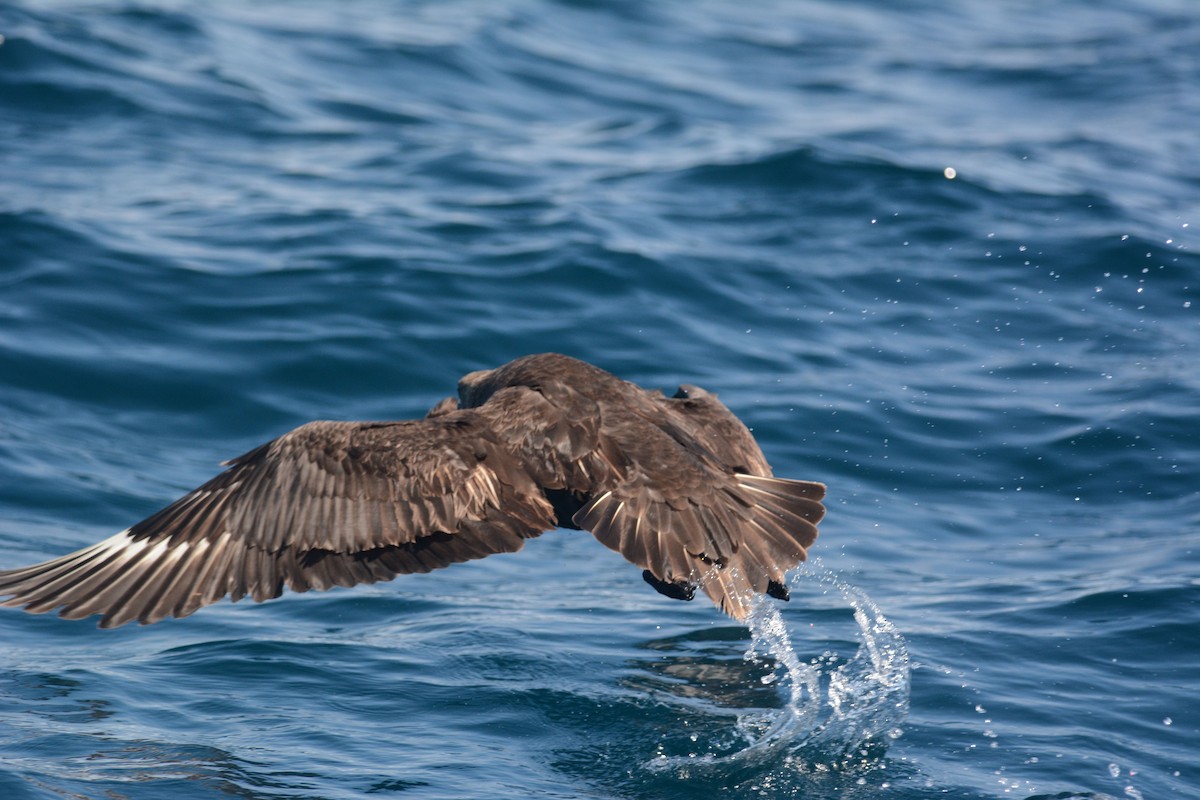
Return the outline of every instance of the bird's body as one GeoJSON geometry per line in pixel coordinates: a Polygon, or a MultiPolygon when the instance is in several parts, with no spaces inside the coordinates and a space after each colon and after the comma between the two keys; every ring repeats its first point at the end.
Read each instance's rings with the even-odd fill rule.
{"type": "Polygon", "coordinates": [[[310,422],[228,463],[226,471],[143,521],[93,546],[42,564],[0,572],[2,603],[41,613],[58,607],[68,619],[100,614],[102,627],[185,616],[223,597],[269,600],[288,588],[299,591],[369,583],[521,548],[525,540],[555,527],[582,528],[644,570],[645,579],[665,595],[688,599],[697,585],[731,616],[744,618],[755,595],[766,593],[786,599],[783,574],[804,559],[823,515],[823,484],[775,478],[749,430],[714,395],[686,385],[672,398],[637,387],[589,364],[555,353],[520,358],[497,369],[471,373],[459,382],[459,398],[440,401],[424,419],[398,422],[310,422]]]}

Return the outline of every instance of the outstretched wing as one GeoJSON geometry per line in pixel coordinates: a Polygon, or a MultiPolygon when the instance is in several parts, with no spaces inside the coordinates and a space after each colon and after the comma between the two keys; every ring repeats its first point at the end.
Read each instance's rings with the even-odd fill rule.
{"type": "Polygon", "coordinates": [[[129,529],[95,545],[40,565],[0,572],[0,595],[12,595],[2,603],[40,613],[62,606],[61,615],[70,619],[102,614],[101,627],[114,627],[135,619],[146,625],[168,616],[184,616],[227,595],[235,601],[247,595],[258,601],[279,596],[285,586],[298,592],[386,580],[402,573],[425,572],[457,562],[520,549],[524,540],[555,526],[554,510],[526,472],[472,412],[448,412],[426,420],[391,423],[313,422],[233,460],[225,472],[129,529]]]}

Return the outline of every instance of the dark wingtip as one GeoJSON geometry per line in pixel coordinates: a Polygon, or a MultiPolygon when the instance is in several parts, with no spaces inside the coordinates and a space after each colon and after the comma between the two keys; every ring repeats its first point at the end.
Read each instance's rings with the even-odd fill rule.
{"type": "Polygon", "coordinates": [[[689,601],[694,598],[696,587],[691,584],[683,582],[678,583],[660,580],[648,570],[643,570],[643,579],[660,593],[673,599],[689,601]]]}

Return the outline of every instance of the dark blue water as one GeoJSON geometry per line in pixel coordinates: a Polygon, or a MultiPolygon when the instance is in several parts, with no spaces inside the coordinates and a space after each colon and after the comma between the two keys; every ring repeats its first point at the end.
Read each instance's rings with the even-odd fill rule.
{"type": "Polygon", "coordinates": [[[57,556],[120,530],[211,476],[220,462],[309,419],[417,417],[468,371],[551,348],[585,358],[649,387],[694,382],[714,390],[751,425],[779,474],[828,482],[831,507],[811,564],[792,578],[793,602],[745,627],[702,603],[680,604],[649,591],[636,571],[584,533],[552,532],[513,554],[369,587],[210,608],[186,620],[110,631],[4,608],[0,616],[0,798],[805,798],[1200,797],[1200,158],[1200,11],[1191,0],[1020,2],[473,2],[217,3],[9,1],[0,12],[0,569],[57,556]]]}

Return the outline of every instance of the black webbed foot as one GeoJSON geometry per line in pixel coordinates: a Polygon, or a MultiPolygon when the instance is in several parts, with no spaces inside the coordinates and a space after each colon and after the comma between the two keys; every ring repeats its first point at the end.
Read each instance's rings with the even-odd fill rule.
{"type": "Polygon", "coordinates": [[[673,599],[689,601],[694,598],[696,588],[693,584],[663,581],[654,576],[649,570],[643,570],[643,579],[660,593],[673,599]]]}
{"type": "Polygon", "coordinates": [[[790,600],[790,593],[786,586],[773,580],[768,582],[767,594],[774,598],[784,601],[790,600]]]}

